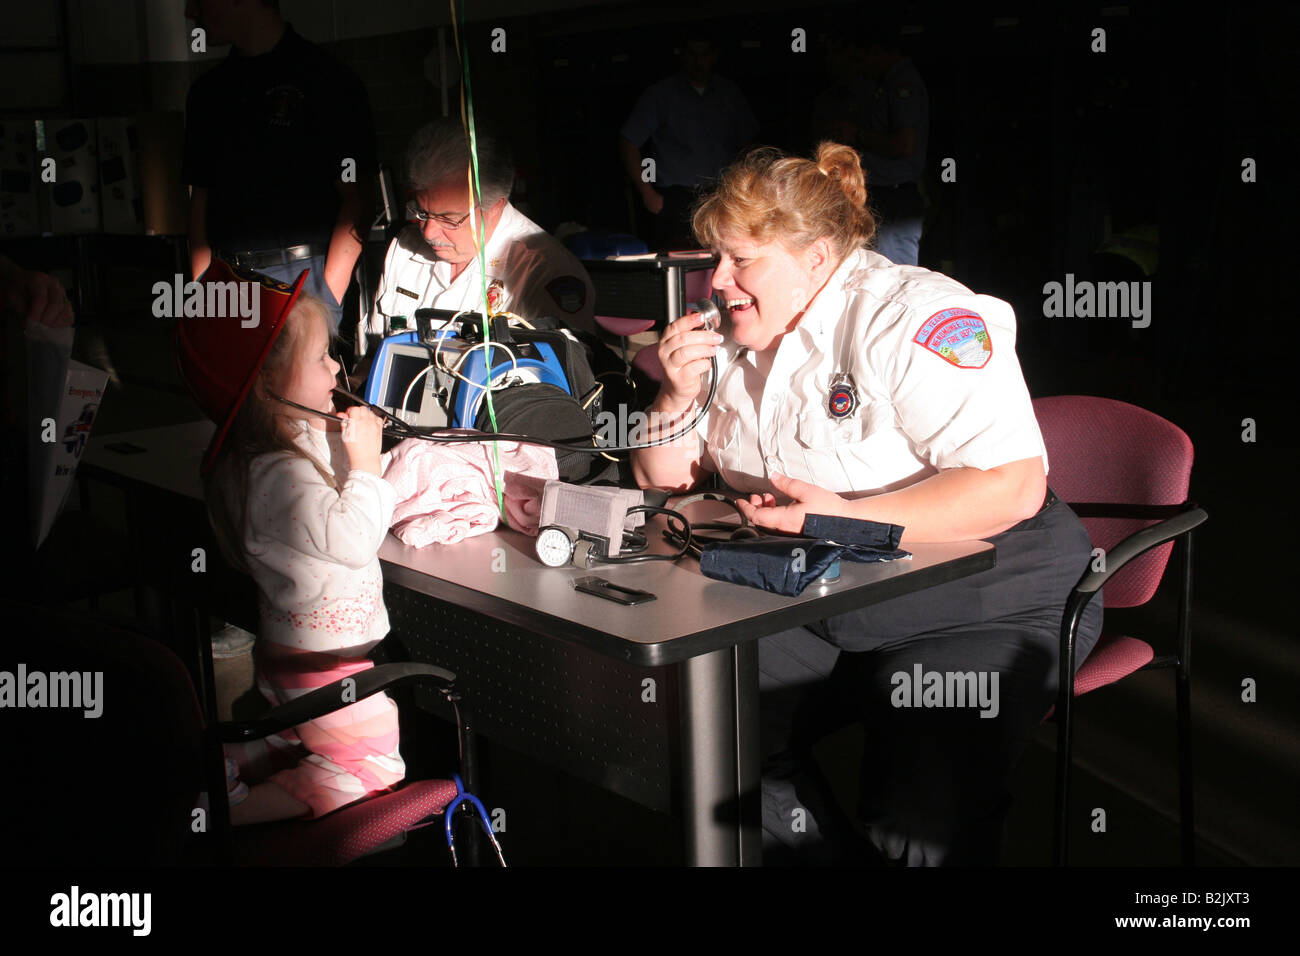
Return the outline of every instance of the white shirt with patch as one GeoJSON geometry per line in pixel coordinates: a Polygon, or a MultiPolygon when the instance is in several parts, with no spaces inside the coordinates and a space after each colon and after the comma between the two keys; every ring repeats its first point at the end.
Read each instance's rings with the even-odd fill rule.
{"type": "Polygon", "coordinates": [[[986,470],[1018,460],[1047,455],[1015,351],[1015,316],[1008,302],[974,293],[949,277],[919,267],[895,265],[876,253],[857,249],[842,262],[795,329],[782,338],[774,354],[761,355],[728,343],[719,353],[719,385],[701,434],[706,435],[704,463],[716,469],[728,486],[743,493],[774,492],[768,476],[774,471],[853,498],[905,488],[945,469],[971,467],[986,470]],[[832,411],[832,384],[851,376],[852,389],[840,389],[835,415],[832,411]]]}
{"type": "MultiPolygon", "coordinates": [[[[564,327],[594,333],[594,291],[590,278],[578,259],[557,241],[508,203],[486,247],[487,284],[500,279],[505,294],[493,309],[511,311],[528,320],[547,314],[556,317],[564,327]]],[[[392,316],[408,316],[408,329],[415,329],[414,314],[419,308],[483,311],[483,287],[477,258],[453,280],[451,263],[436,259],[416,224],[407,226],[388,248],[368,331],[373,334],[387,334],[392,316]]]]}

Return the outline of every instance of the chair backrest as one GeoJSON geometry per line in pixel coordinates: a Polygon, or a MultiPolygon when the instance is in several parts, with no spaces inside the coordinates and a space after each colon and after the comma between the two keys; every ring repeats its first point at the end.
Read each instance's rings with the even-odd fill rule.
{"type": "Polygon", "coordinates": [[[599,315],[595,315],[594,320],[598,325],[617,336],[628,336],[649,330],[656,324],[654,319],[633,319],[599,315]]]}
{"type": "Polygon", "coordinates": [[[616,255],[635,255],[648,253],[649,249],[640,238],[624,233],[610,233],[598,231],[583,231],[566,237],[563,242],[578,259],[601,259],[616,255]]]}
{"type": "MultiPolygon", "coordinates": [[[[710,268],[690,271],[685,273],[683,279],[683,290],[684,294],[683,307],[692,302],[712,298],[711,280],[714,270],[710,268]]],[[[596,315],[594,318],[597,324],[616,335],[627,336],[649,330],[656,324],[656,320],[636,319],[596,315]]]]}
{"type": "Polygon", "coordinates": [[[6,600],[0,602],[8,632],[0,643],[0,672],[45,675],[28,686],[42,688],[38,708],[5,711],[5,759],[12,776],[3,790],[22,806],[13,808],[0,796],[6,831],[5,860],[12,864],[55,866],[158,866],[183,862],[198,793],[205,788],[201,713],[188,672],[174,653],[145,635],[94,616],[6,600]],[[70,698],[81,702],[76,706],[53,706],[70,698]],[[97,706],[86,710],[91,697],[97,706]]]}
{"type": "Polygon", "coordinates": [[[684,280],[684,290],[686,303],[710,298],[713,292],[711,282],[714,269],[710,268],[686,272],[684,280]]]}
{"type": "MultiPolygon", "coordinates": [[[[1145,409],[1117,400],[1087,396],[1058,396],[1035,399],[1033,404],[1048,453],[1049,484],[1061,499],[1071,503],[1178,505],[1187,501],[1194,448],[1188,436],[1177,426],[1145,409]]],[[[1159,584],[1173,546],[1157,547],[1131,563],[1105,585],[1104,595],[1106,607],[1133,607],[1149,601],[1159,584]]],[[[1081,518],[1095,547],[1108,551],[1123,538],[1154,523],[1155,519],[1115,518],[1081,518]]]]}

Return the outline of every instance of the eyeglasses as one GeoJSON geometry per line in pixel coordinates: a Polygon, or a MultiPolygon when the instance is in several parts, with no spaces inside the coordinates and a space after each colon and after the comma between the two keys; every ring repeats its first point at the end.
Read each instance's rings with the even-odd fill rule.
{"type": "Polygon", "coordinates": [[[468,220],[473,210],[458,218],[454,218],[450,216],[437,214],[431,214],[420,208],[416,201],[412,200],[406,203],[406,216],[409,221],[423,223],[431,220],[450,228],[459,228],[468,220]]]}

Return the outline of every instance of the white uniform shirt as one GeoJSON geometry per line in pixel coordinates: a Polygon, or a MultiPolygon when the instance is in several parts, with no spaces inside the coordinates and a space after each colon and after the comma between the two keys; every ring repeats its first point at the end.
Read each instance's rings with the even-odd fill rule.
{"type": "MultiPolygon", "coordinates": [[[[557,241],[507,202],[486,249],[487,284],[500,279],[504,295],[493,307],[493,311],[511,311],[530,321],[542,315],[554,316],[565,327],[594,333],[594,291],[590,278],[578,259],[557,241]]],[[[390,243],[377,293],[369,331],[373,334],[388,334],[391,316],[409,316],[408,329],[415,329],[414,314],[418,308],[483,311],[483,287],[477,258],[452,280],[452,264],[436,259],[416,224],[408,226],[390,243]]]]}
{"type": "Polygon", "coordinates": [[[774,354],[762,355],[729,344],[719,354],[719,385],[707,420],[704,463],[716,469],[729,487],[747,493],[775,491],[767,477],[774,471],[853,498],[904,488],[947,468],[974,467],[984,470],[1039,455],[1047,467],[1046,452],[1015,352],[1015,317],[1007,302],[971,292],[953,279],[922,268],[896,265],[876,253],[858,249],[842,262],[796,328],[782,338],[774,354]],[[840,412],[857,397],[852,413],[838,417],[831,412],[832,384],[843,375],[852,376],[852,389],[840,390],[840,412]]]}
{"type": "Polygon", "coordinates": [[[294,441],[342,481],[339,492],[328,485],[309,461],[282,453],[264,454],[252,461],[248,483],[247,518],[243,537],[244,557],[261,593],[262,637],[301,651],[334,651],[348,649],[357,657],[388,633],[389,621],[382,595],[382,574],[377,552],[388,531],[396,499],[394,488],[380,476],[350,469],[340,433],[317,430],[299,420],[294,441]]]}

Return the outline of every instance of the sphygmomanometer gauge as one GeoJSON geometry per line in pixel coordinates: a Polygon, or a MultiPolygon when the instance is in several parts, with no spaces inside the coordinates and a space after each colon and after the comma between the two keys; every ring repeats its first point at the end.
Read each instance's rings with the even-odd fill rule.
{"type": "Polygon", "coordinates": [[[535,545],[536,554],[541,562],[550,567],[563,567],[571,562],[578,539],[577,533],[562,526],[552,525],[540,529],[535,545]]]}

